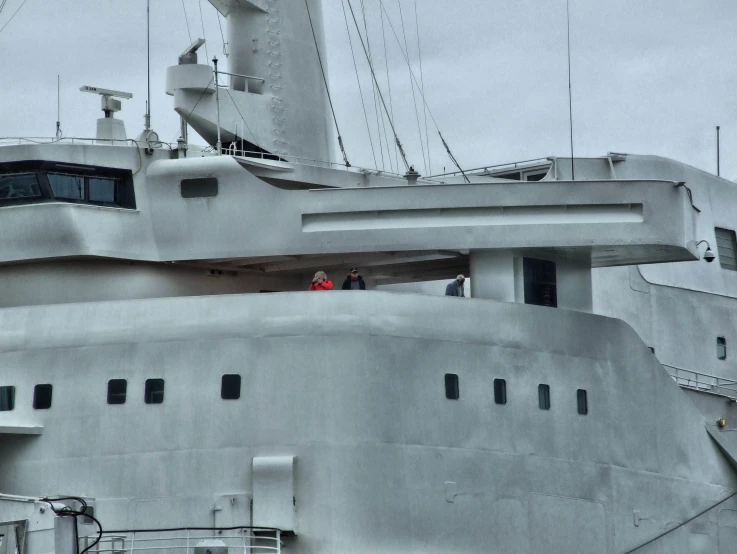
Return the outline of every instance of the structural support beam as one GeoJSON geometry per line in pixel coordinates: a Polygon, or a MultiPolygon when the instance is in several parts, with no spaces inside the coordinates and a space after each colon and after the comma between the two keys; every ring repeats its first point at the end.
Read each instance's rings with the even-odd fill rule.
{"type": "Polygon", "coordinates": [[[510,252],[487,250],[476,250],[470,252],[470,265],[471,295],[475,298],[491,299],[506,302],[515,302],[516,297],[515,290],[515,268],[514,255],[510,252]]]}

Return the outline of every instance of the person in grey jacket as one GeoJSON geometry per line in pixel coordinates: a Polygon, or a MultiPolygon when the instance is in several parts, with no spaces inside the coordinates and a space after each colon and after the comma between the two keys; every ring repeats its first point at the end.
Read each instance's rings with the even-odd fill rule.
{"type": "Polygon", "coordinates": [[[448,296],[465,297],[464,290],[464,286],[465,278],[462,274],[457,276],[456,280],[447,285],[445,295],[448,296]]]}

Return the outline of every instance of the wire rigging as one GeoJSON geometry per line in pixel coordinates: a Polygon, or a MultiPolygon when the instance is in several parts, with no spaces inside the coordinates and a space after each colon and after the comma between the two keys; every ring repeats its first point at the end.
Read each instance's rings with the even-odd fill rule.
{"type": "MultiPolygon", "coordinates": [[[[379,144],[380,155],[382,163],[382,168],[385,168],[384,153],[382,139],[381,128],[379,120],[379,112],[377,98],[376,87],[372,80],[372,93],[377,125],[377,133],[379,144]]],[[[367,23],[364,0],[361,0],[361,7],[364,29],[366,36],[370,63],[373,60],[372,56],[367,23]]],[[[387,147],[388,149],[388,142],[387,147]]]]}
{"type": "Polygon", "coordinates": [[[8,0],[2,0],[0,3],[0,13],[1,13],[7,1],[8,0]]]}
{"type": "MultiPolygon", "coordinates": [[[[415,24],[416,30],[418,54],[420,71],[421,89],[420,91],[424,98],[424,75],[422,59],[419,22],[417,0],[414,0],[415,24]]],[[[432,173],[431,154],[429,139],[427,119],[427,108],[423,103],[423,110],[425,133],[425,138],[427,149],[428,167],[429,169],[428,174],[432,173]]]]}
{"type": "Polygon", "coordinates": [[[305,0],[305,5],[307,12],[314,42],[322,75],[328,97],[330,107],[338,136],[338,142],[344,161],[344,165],[347,167],[352,167],[348,159],[339,127],[331,96],[327,79],[322,60],[313,23],[309,7],[307,0],[305,0]]]}
{"type": "Polygon", "coordinates": [[[218,10],[217,13],[217,17],[220,30],[221,34],[222,44],[223,50],[223,54],[226,58],[229,57],[229,52],[228,54],[227,47],[228,43],[225,39],[221,20],[222,15],[218,10]]]}
{"type": "Polygon", "coordinates": [[[374,166],[378,167],[377,161],[370,129],[366,107],[363,94],[356,60],[347,15],[345,8],[345,0],[341,0],[341,1],[349,42],[351,52],[361,100],[363,110],[370,144],[374,161],[374,166]]]}
{"type": "MultiPolygon", "coordinates": [[[[423,143],[421,126],[417,106],[415,87],[412,81],[412,73],[411,66],[408,61],[408,67],[410,74],[410,84],[412,92],[413,101],[417,124],[423,160],[426,174],[429,174],[425,152],[425,148],[423,143]]],[[[409,51],[402,8],[401,4],[401,0],[397,0],[399,10],[405,49],[409,55],[409,51]]]]}
{"type": "Polygon", "coordinates": [[[205,40],[205,45],[204,43],[207,58],[209,64],[209,53],[207,47],[207,43],[204,24],[202,9],[202,0],[198,0],[198,5],[200,14],[203,37],[205,40]]]}
{"type": "Polygon", "coordinates": [[[570,135],[571,157],[571,166],[572,180],[575,180],[574,153],[573,126],[572,101],[571,67],[570,29],[570,4],[569,0],[566,0],[567,32],[567,49],[568,71],[569,106],[569,121],[570,135]]]}
{"type": "MultiPolygon", "coordinates": [[[[390,116],[393,120],[394,116],[391,83],[388,59],[388,54],[384,21],[384,13],[380,11],[382,35],[383,46],[384,48],[385,65],[387,82],[390,107],[390,116]]],[[[394,148],[395,158],[394,160],[398,169],[399,166],[397,148],[395,143],[394,148]]]]}
{"type": "MultiPolygon", "coordinates": [[[[0,34],[6,28],[17,14],[23,7],[26,4],[27,0],[23,0],[23,1],[13,14],[10,17],[6,23],[0,29],[0,34]]],[[[6,0],[3,1],[3,7],[5,4],[6,0]]]]}
{"type": "Polygon", "coordinates": [[[182,0],[182,6],[184,14],[188,35],[190,43],[192,42],[190,28],[189,26],[187,13],[185,4],[184,0],[182,0]]]}
{"type": "MultiPolygon", "coordinates": [[[[456,159],[452,154],[449,147],[443,137],[437,122],[427,101],[421,90],[421,97],[425,105],[433,123],[440,137],[443,144],[451,159],[462,174],[467,183],[471,183],[463,170],[458,163],[456,159]]],[[[403,49],[397,33],[387,12],[387,20],[399,47],[399,48],[403,55],[406,62],[410,68],[410,73],[415,83],[420,88],[418,81],[411,69],[408,57],[403,49]]],[[[382,0],[379,0],[380,7],[386,14],[386,9],[382,0]]]]}
{"type": "MultiPolygon", "coordinates": [[[[242,121],[248,130],[251,134],[254,140],[253,144],[260,149],[265,151],[265,149],[261,147],[258,143],[255,135],[246,121],[232,96],[228,87],[223,87],[227,93],[230,98],[240,117],[242,121]]],[[[236,134],[236,140],[237,138],[237,132],[236,134]]]]}

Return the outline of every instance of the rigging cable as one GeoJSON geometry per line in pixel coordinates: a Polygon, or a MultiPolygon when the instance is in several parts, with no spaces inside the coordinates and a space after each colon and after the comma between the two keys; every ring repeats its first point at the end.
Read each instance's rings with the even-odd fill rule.
{"type": "MultiPolygon", "coordinates": [[[[451,159],[462,174],[467,183],[471,183],[463,170],[458,163],[456,159],[452,154],[439,128],[438,124],[426,99],[421,90],[421,96],[433,123],[440,137],[443,144],[451,159]]],[[[411,69],[407,55],[403,50],[396,31],[387,13],[387,20],[406,62],[410,68],[410,74],[419,88],[419,84],[411,69]]],[[[386,9],[382,0],[379,0],[380,7],[386,14],[386,9]]]]}
{"type": "Polygon", "coordinates": [[[379,166],[376,159],[368,118],[367,112],[361,86],[355,55],[353,47],[351,35],[346,12],[345,9],[345,0],[341,0],[344,17],[349,40],[350,48],[354,65],[361,101],[365,118],[368,135],[375,167],[379,166]]]}
{"type": "MultiPolygon", "coordinates": [[[[415,22],[417,38],[417,42],[419,62],[420,69],[421,89],[421,93],[424,97],[424,74],[422,60],[420,37],[419,19],[418,15],[417,0],[414,0],[415,22]]],[[[428,165],[429,169],[428,174],[432,174],[431,154],[429,142],[428,126],[427,121],[427,108],[423,105],[423,109],[425,132],[425,138],[427,149],[428,165]]]]}
{"type": "MultiPolygon", "coordinates": [[[[242,121],[251,134],[254,140],[253,144],[257,147],[265,152],[269,152],[265,148],[261,147],[258,143],[255,135],[247,123],[231,94],[228,87],[222,87],[225,89],[233,104],[240,116],[242,121]]],[[[237,132],[235,135],[237,141],[237,132]]]]}
{"type": "Polygon", "coordinates": [[[205,39],[205,44],[204,44],[206,52],[206,56],[208,60],[208,64],[209,62],[209,53],[207,47],[206,35],[205,30],[202,9],[202,0],[198,0],[198,3],[201,21],[201,25],[203,34],[203,38],[205,39]]]}
{"type": "MultiPolygon", "coordinates": [[[[429,175],[425,153],[425,150],[422,138],[422,132],[417,106],[415,90],[415,87],[412,80],[412,73],[411,66],[408,62],[408,68],[410,72],[410,84],[412,91],[413,101],[420,140],[421,148],[425,169],[425,173],[429,175]]],[[[409,56],[409,50],[408,46],[402,7],[401,4],[401,0],[397,0],[400,16],[404,41],[405,45],[405,49],[409,56]]]]}
{"type": "MultiPolygon", "coordinates": [[[[13,14],[11,16],[2,28],[0,28],[0,34],[6,28],[17,14],[22,8],[25,4],[27,0],[23,0],[23,1],[13,14]]],[[[3,5],[4,7],[5,2],[4,0],[3,5]]]]}
{"type": "Polygon", "coordinates": [[[190,43],[192,42],[190,30],[186,8],[184,0],[182,0],[182,6],[184,13],[185,21],[187,29],[189,39],[190,43]]]}
{"type": "Polygon", "coordinates": [[[702,515],[726,502],[737,495],[736,491],[722,500],[711,506],[685,521],[674,527],[669,529],[650,540],[626,552],[625,554],[631,554],[647,546],[693,521],[702,515]]]}
{"type": "Polygon", "coordinates": [[[570,32],[570,1],[566,0],[567,32],[567,49],[568,71],[569,104],[569,122],[570,134],[571,156],[571,164],[572,180],[575,180],[574,157],[573,125],[572,104],[571,64],[570,32]]]}
{"type": "Polygon", "coordinates": [[[2,10],[4,7],[7,1],[8,0],[4,0],[0,1],[0,12],[2,12],[2,10]]]}
{"type": "MultiPolygon", "coordinates": [[[[379,121],[379,111],[378,107],[376,89],[375,85],[372,80],[372,93],[377,125],[377,133],[378,137],[380,154],[382,163],[382,169],[385,169],[385,164],[381,131],[381,127],[379,121]]],[[[365,10],[365,5],[364,0],[361,0],[361,8],[364,28],[368,49],[368,53],[370,61],[373,61],[371,50],[365,10]]],[[[388,147],[388,140],[387,142],[387,149],[388,147]]]]}
{"type": "MultiPolygon", "coordinates": [[[[388,54],[385,31],[384,18],[384,13],[380,11],[382,33],[382,37],[384,49],[386,74],[387,80],[388,90],[390,105],[391,118],[394,119],[393,104],[391,86],[389,67],[388,58],[388,54]]],[[[399,167],[398,156],[397,148],[395,143],[394,147],[395,161],[397,168],[399,167]]]]}
{"type": "Polygon", "coordinates": [[[307,0],[304,0],[312,32],[314,42],[322,75],[326,90],[338,137],[338,142],[344,161],[345,167],[352,167],[347,156],[340,131],[332,100],[326,75],[322,61],[321,56],[311,15],[307,0]]]}
{"type": "MultiPolygon", "coordinates": [[[[346,0],[350,9],[354,23],[358,32],[360,41],[367,59],[369,62],[369,67],[373,80],[375,83],[384,109],[388,115],[388,110],[379,86],[373,66],[369,58],[368,53],[361,34],[357,19],[350,0],[346,0]]],[[[413,170],[408,163],[406,157],[403,147],[396,132],[393,121],[389,120],[396,143],[399,150],[406,169],[408,172],[413,170]]]]}
{"type": "Polygon", "coordinates": [[[223,49],[223,54],[226,58],[230,56],[227,50],[227,46],[228,42],[225,40],[221,19],[221,14],[218,10],[217,12],[217,16],[220,30],[221,34],[223,49]]]}

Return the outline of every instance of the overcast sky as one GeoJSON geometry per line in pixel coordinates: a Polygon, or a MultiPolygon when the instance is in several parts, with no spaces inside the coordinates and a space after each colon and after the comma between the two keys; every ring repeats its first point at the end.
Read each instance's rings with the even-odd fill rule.
{"type": "MultiPolygon", "coordinates": [[[[737,0],[570,0],[575,154],[595,157],[609,151],[664,155],[716,173],[715,125],[722,125],[722,175],[737,179],[737,0]]],[[[552,155],[568,156],[569,149],[565,0],[417,0],[425,95],[440,128],[464,169],[552,155]]],[[[130,137],[142,130],[146,85],[146,0],[28,0],[0,35],[0,136],[53,136],[56,122],[56,78],[61,74],[61,123],[66,136],[94,136],[96,118],[100,116],[98,97],[78,92],[82,84],[134,92],[122,113],[130,137]]],[[[340,0],[323,0],[331,88],[349,157],[355,165],[374,167],[340,0]]],[[[190,42],[181,0],[152,0],[152,122],[163,140],[174,140],[178,134],[178,119],[164,90],[164,71],[190,42]]],[[[397,128],[411,162],[426,174],[407,68],[387,25],[388,63],[397,128]]],[[[216,10],[205,0],[185,0],[191,37],[202,36],[201,6],[209,57],[223,54],[216,10]]],[[[378,0],[365,0],[369,33],[384,88],[386,78],[378,0]]],[[[413,67],[419,77],[415,0],[401,0],[413,67]]],[[[382,165],[369,75],[356,50],[378,166],[382,165]]],[[[431,173],[452,169],[428,115],[431,173]]],[[[24,0],[6,0],[0,15],[1,29],[24,0]]],[[[397,0],[383,0],[397,30],[402,32],[397,0]]],[[[388,170],[394,162],[393,147],[390,154],[384,150],[384,165],[388,170]]],[[[425,118],[419,105],[422,133],[425,118]]]]}

